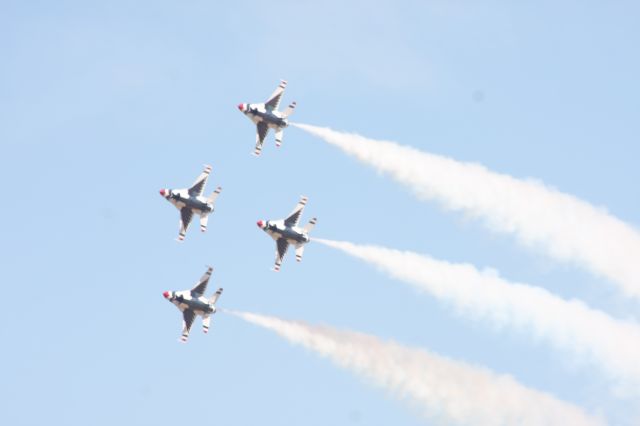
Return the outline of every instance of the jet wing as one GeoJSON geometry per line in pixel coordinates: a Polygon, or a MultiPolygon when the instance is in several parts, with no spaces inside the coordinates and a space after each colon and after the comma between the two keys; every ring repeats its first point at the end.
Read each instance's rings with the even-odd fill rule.
{"type": "Polygon", "coordinates": [[[195,317],[196,316],[194,311],[190,309],[186,309],[183,313],[183,331],[181,337],[181,342],[186,342],[188,339],[191,327],[192,327],[195,317]]]}
{"type": "Polygon", "coordinates": [[[285,226],[289,227],[293,227],[298,225],[301,216],[308,199],[303,195],[300,200],[294,209],[290,214],[284,221],[285,226]]]}
{"type": "Polygon", "coordinates": [[[254,154],[256,156],[260,155],[262,148],[262,146],[266,137],[268,130],[268,125],[263,122],[261,122],[257,124],[256,144],[254,154]]]}
{"type": "Polygon", "coordinates": [[[283,238],[279,238],[276,242],[276,256],[274,270],[279,272],[281,264],[288,248],[289,247],[289,243],[283,238]]]}
{"type": "Polygon", "coordinates": [[[183,207],[180,211],[181,216],[180,225],[180,230],[178,238],[179,242],[180,241],[184,240],[186,233],[190,223],[193,216],[193,211],[187,207],[183,207]]]}
{"type": "Polygon", "coordinates": [[[280,84],[269,98],[265,103],[265,108],[269,111],[277,110],[279,106],[281,99],[287,84],[286,80],[281,80],[280,84]]]}
{"type": "Polygon", "coordinates": [[[195,286],[191,289],[191,293],[193,297],[197,298],[202,296],[205,292],[209,281],[212,274],[213,268],[209,266],[207,270],[195,286]]]}
{"type": "Polygon", "coordinates": [[[211,165],[206,165],[204,170],[198,177],[194,183],[189,189],[188,192],[190,196],[195,197],[200,196],[203,192],[209,175],[212,169],[211,165]]]}

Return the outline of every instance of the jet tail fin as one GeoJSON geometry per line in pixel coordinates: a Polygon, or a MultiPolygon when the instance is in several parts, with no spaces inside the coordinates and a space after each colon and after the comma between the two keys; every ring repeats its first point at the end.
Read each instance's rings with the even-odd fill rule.
{"type": "Polygon", "coordinates": [[[203,331],[204,333],[208,333],[210,326],[211,317],[209,316],[205,316],[202,321],[203,327],[203,331]]]}
{"type": "Polygon", "coordinates": [[[294,101],[284,110],[282,114],[284,118],[286,118],[290,116],[294,111],[294,110],[296,107],[297,103],[294,101]]]}
{"type": "Polygon", "coordinates": [[[301,262],[304,250],[304,245],[301,245],[296,247],[295,252],[296,260],[297,262],[301,262]]]}
{"type": "Polygon", "coordinates": [[[315,226],[317,222],[317,218],[313,217],[304,227],[304,229],[306,232],[310,232],[315,226]]]}
{"type": "Polygon", "coordinates": [[[217,187],[215,191],[208,197],[207,202],[210,203],[214,203],[221,192],[222,188],[221,186],[217,187]]]}

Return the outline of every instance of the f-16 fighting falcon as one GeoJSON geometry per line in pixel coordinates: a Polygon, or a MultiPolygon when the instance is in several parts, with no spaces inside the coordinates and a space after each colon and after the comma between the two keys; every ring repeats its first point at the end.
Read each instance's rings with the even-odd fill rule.
{"type": "Polygon", "coordinates": [[[198,177],[191,187],[187,189],[179,189],[175,190],[169,189],[161,189],[159,193],[180,210],[180,228],[178,241],[183,241],[194,213],[200,215],[200,223],[201,231],[205,232],[207,228],[208,217],[214,210],[214,203],[223,188],[219,187],[207,198],[202,196],[207,180],[212,168],[207,164],[204,170],[198,177]]]}
{"type": "Polygon", "coordinates": [[[285,110],[281,112],[277,111],[279,104],[287,84],[286,80],[281,80],[280,84],[265,103],[251,104],[242,103],[238,105],[238,109],[246,115],[249,119],[255,123],[257,127],[256,144],[253,155],[259,156],[261,152],[263,144],[269,128],[275,129],[275,139],[277,148],[282,145],[283,131],[288,125],[287,119],[293,112],[296,106],[296,102],[292,102],[285,110]]]}
{"type": "Polygon", "coordinates": [[[208,332],[211,318],[210,316],[216,312],[216,308],[215,304],[222,293],[223,289],[220,288],[208,299],[203,296],[205,292],[213,270],[213,267],[209,267],[205,273],[191,290],[179,291],[175,292],[171,291],[166,291],[162,294],[166,299],[175,305],[183,314],[183,331],[180,340],[185,343],[188,340],[189,334],[196,315],[203,316],[203,329],[204,333],[208,332]]]}
{"type": "Polygon", "coordinates": [[[304,208],[307,202],[307,197],[302,196],[292,213],[285,219],[265,221],[261,220],[257,221],[257,226],[264,230],[268,234],[276,241],[276,250],[274,271],[279,271],[284,256],[290,244],[295,246],[296,259],[299,263],[302,260],[304,245],[310,241],[308,234],[314,227],[317,222],[315,217],[310,220],[303,228],[299,228],[298,224],[304,208]]]}

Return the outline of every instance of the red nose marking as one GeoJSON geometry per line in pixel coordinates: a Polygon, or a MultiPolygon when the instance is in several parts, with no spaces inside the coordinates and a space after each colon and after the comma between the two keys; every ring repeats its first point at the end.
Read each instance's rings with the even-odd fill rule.
{"type": "Polygon", "coordinates": [[[165,195],[165,189],[162,189],[159,191],[160,195],[164,197],[165,195]]]}
{"type": "Polygon", "coordinates": [[[169,298],[170,294],[169,291],[165,291],[164,293],[163,291],[163,295],[165,298],[169,298]]]}
{"type": "Polygon", "coordinates": [[[264,221],[260,220],[258,221],[257,222],[257,226],[261,228],[263,227],[263,222],[264,221]]]}
{"type": "Polygon", "coordinates": [[[241,111],[243,111],[244,107],[244,106],[242,103],[238,105],[238,109],[241,111]]]}

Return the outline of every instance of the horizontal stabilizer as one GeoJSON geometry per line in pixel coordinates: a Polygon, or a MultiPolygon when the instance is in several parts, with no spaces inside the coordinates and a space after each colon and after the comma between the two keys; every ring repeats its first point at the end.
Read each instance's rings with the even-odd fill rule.
{"type": "Polygon", "coordinates": [[[305,225],[304,229],[306,232],[310,232],[315,226],[317,222],[317,218],[314,217],[305,225]]]}
{"type": "Polygon", "coordinates": [[[282,114],[284,118],[286,118],[290,116],[294,111],[294,110],[296,107],[297,103],[294,101],[284,110],[282,114]]]}
{"type": "Polygon", "coordinates": [[[202,214],[200,217],[200,224],[201,232],[206,232],[207,228],[208,219],[209,215],[207,214],[202,214]]]}
{"type": "Polygon", "coordinates": [[[301,246],[296,247],[295,252],[296,260],[297,262],[301,262],[304,250],[304,245],[299,245],[301,246]]]}
{"type": "Polygon", "coordinates": [[[211,204],[214,203],[221,192],[222,191],[222,187],[218,186],[214,192],[208,197],[207,202],[211,204]]]}
{"type": "Polygon", "coordinates": [[[209,301],[210,306],[211,305],[215,305],[215,304],[222,293],[223,292],[223,288],[219,288],[211,297],[209,301]]]}

